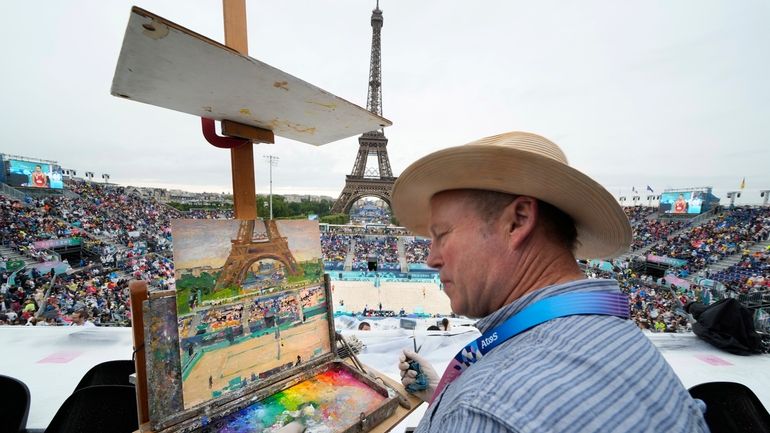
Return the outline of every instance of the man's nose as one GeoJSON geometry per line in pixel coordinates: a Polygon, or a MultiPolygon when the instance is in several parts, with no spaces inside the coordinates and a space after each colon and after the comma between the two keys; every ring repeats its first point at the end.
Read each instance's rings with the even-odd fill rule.
{"type": "Polygon", "coordinates": [[[440,269],[443,265],[443,261],[441,258],[437,248],[434,248],[431,246],[429,255],[426,260],[427,265],[431,267],[436,269],[440,269]]]}

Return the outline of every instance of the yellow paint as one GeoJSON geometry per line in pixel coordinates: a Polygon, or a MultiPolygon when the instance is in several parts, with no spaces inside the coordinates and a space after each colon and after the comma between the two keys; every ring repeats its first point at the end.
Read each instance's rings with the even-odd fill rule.
{"type": "Polygon", "coordinates": [[[287,91],[289,90],[287,81],[275,81],[273,85],[274,87],[283,89],[283,90],[287,91]]]}
{"type": "Polygon", "coordinates": [[[239,110],[240,113],[247,116],[251,116],[252,114],[249,109],[245,108],[243,108],[239,110]]]}
{"type": "Polygon", "coordinates": [[[316,127],[310,127],[298,124],[283,120],[277,119],[272,119],[270,123],[271,127],[270,129],[274,130],[280,128],[286,128],[291,129],[297,132],[312,135],[316,133],[316,127]]]}

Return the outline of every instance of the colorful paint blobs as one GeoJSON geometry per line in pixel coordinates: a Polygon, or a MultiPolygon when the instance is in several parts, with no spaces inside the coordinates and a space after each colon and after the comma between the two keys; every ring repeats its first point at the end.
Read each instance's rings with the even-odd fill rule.
{"type": "Polygon", "coordinates": [[[340,369],[330,369],[310,379],[306,380],[227,417],[208,426],[204,431],[212,433],[251,433],[272,432],[293,421],[297,420],[306,426],[306,432],[331,432],[342,431],[359,421],[361,413],[369,414],[380,406],[387,399],[360,381],[350,372],[340,369]]]}

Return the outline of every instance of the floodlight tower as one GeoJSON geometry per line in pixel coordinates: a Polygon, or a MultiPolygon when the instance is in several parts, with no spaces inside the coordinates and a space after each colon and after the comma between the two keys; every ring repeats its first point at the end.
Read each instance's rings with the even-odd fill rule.
{"type": "Polygon", "coordinates": [[[269,192],[269,211],[270,219],[273,220],[273,211],[272,188],[273,183],[272,180],[272,168],[278,164],[279,157],[272,155],[263,155],[263,157],[269,166],[269,171],[270,175],[269,176],[269,183],[270,187],[269,192]]]}
{"type": "Polygon", "coordinates": [[[89,179],[89,181],[93,181],[92,180],[94,176],[94,173],[89,171],[85,172],[85,177],[89,179]]]}
{"type": "Polygon", "coordinates": [[[736,198],[740,198],[741,194],[739,191],[729,191],[731,192],[727,192],[726,196],[730,199],[730,208],[734,207],[735,200],[736,198]]]}

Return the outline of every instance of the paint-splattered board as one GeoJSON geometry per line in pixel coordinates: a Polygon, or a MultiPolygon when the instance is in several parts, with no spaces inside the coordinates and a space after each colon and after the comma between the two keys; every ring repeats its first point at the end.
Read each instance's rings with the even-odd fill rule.
{"type": "Polygon", "coordinates": [[[217,120],[227,120],[271,130],[276,135],[314,145],[321,145],[391,125],[390,121],[276,68],[237,52],[225,46],[135,6],[131,13],[113,80],[111,94],[140,102],[217,120]]]}
{"type": "Polygon", "coordinates": [[[145,333],[145,347],[147,371],[149,416],[156,428],[160,426],[160,422],[178,413],[184,409],[182,397],[182,379],[178,341],[178,334],[176,308],[176,297],[171,296],[153,299],[143,302],[143,310],[145,333]]]}

